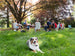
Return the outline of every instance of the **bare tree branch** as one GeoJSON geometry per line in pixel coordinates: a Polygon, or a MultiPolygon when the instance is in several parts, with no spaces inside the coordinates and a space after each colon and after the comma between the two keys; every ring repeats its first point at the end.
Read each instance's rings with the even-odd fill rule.
{"type": "MultiPolygon", "coordinates": [[[[30,11],[31,12],[32,12],[39,9],[44,8],[42,7],[38,8],[35,9],[30,11]]],[[[25,18],[33,14],[33,13],[30,14],[24,17],[25,18]]],[[[27,14],[28,14],[28,13],[27,12],[27,14]]]]}
{"type": "Polygon", "coordinates": [[[25,0],[24,5],[24,14],[26,11],[25,7],[26,7],[27,0],[25,0]]]}
{"type": "Polygon", "coordinates": [[[18,0],[17,4],[18,6],[18,4],[20,0],[18,0]]]}
{"type": "Polygon", "coordinates": [[[22,17],[26,16],[25,15],[26,9],[25,9],[27,1],[28,0],[25,0],[24,3],[24,12],[22,17]]]}
{"type": "Polygon", "coordinates": [[[32,12],[39,9],[42,9],[44,7],[39,7],[41,8],[37,8],[29,11],[30,12],[32,12]]]}
{"type": "Polygon", "coordinates": [[[14,9],[7,0],[4,1],[8,3],[7,4],[9,7],[15,18],[17,18],[17,17],[16,13],[14,9]]]}
{"type": "Polygon", "coordinates": [[[22,14],[22,7],[24,0],[20,0],[20,4],[19,13],[20,18],[22,14]]]}
{"type": "Polygon", "coordinates": [[[43,2],[40,2],[42,1],[38,2],[37,4],[33,5],[26,10],[27,11],[33,7],[43,2]]]}
{"type": "Polygon", "coordinates": [[[14,0],[12,0],[13,2],[16,14],[20,14],[18,12],[17,3],[16,5],[14,0]]]}
{"type": "Polygon", "coordinates": [[[32,13],[28,15],[23,18],[24,19],[33,14],[34,13],[32,13]]]}

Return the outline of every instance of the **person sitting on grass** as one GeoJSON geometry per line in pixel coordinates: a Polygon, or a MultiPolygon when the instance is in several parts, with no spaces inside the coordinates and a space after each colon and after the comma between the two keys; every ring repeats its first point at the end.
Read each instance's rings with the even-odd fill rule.
{"type": "Polygon", "coordinates": [[[17,27],[17,21],[15,19],[15,22],[13,24],[14,31],[16,31],[17,27]]]}
{"type": "Polygon", "coordinates": [[[30,25],[28,23],[27,28],[28,31],[30,29],[30,25]]]}
{"type": "Polygon", "coordinates": [[[12,30],[14,30],[14,21],[12,21],[12,30]]]}
{"type": "Polygon", "coordinates": [[[17,22],[16,30],[18,31],[19,29],[19,22],[17,22]]]}
{"type": "Polygon", "coordinates": [[[25,32],[24,28],[23,28],[21,23],[19,22],[17,22],[17,30],[22,31],[20,32],[25,32]]]}
{"type": "Polygon", "coordinates": [[[41,25],[41,24],[38,19],[35,23],[35,31],[40,31],[41,25]]]}
{"type": "Polygon", "coordinates": [[[24,21],[23,25],[25,29],[27,27],[27,23],[25,19],[25,23],[24,21]]]}
{"type": "Polygon", "coordinates": [[[21,31],[22,27],[22,24],[19,22],[18,26],[20,31],[21,31]]]}
{"type": "Polygon", "coordinates": [[[51,23],[48,19],[47,24],[48,31],[51,31],[51,23]]]}

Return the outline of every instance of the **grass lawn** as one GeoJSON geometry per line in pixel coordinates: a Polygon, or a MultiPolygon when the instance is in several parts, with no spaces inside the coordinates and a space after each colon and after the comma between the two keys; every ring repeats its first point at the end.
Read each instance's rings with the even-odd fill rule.
{"type": "Polygon", "coordinates": [[[35,32],[33,29],[29,29],[31,30],[24,32],[26,33],[22,33],[18,31],[19,32],[9,31],[0,31],[0,56],[75,56],[75,28],[71,29],[67,29],[67,28],[63,30],[59,30],[57,33],[56,31],[48,32],[43,31],[43,30],[39,32],[35,32]],[[31,51],[29,49],[26,44],[27,40],[31,38],[32,37],[38,37],[40,48],[43,52],[46,52],[43,54],[39,53],[41,52],[35,53],[34,53],[31,51]]]}

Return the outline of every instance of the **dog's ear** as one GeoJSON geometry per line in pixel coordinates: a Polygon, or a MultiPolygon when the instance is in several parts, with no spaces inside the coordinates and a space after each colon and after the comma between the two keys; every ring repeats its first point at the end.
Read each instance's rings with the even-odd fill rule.
{"type": "Polygon", "coordinates": [[[30,38],[30,41],[34,40],[32,39],[34,38],[30,38]]]}

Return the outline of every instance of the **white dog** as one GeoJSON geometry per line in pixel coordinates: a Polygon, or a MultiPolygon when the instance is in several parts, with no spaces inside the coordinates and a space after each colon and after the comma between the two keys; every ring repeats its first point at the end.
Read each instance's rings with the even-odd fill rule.
{"type": "Polygon", "coordinates": [[[27,44],[30,49],[34,52],[37,53],[36,51],[38,51],[42,53],[45,53],[43,52],[39,49],[38,38],[37,37],[33,37],[27,41],[27,44]]]}

